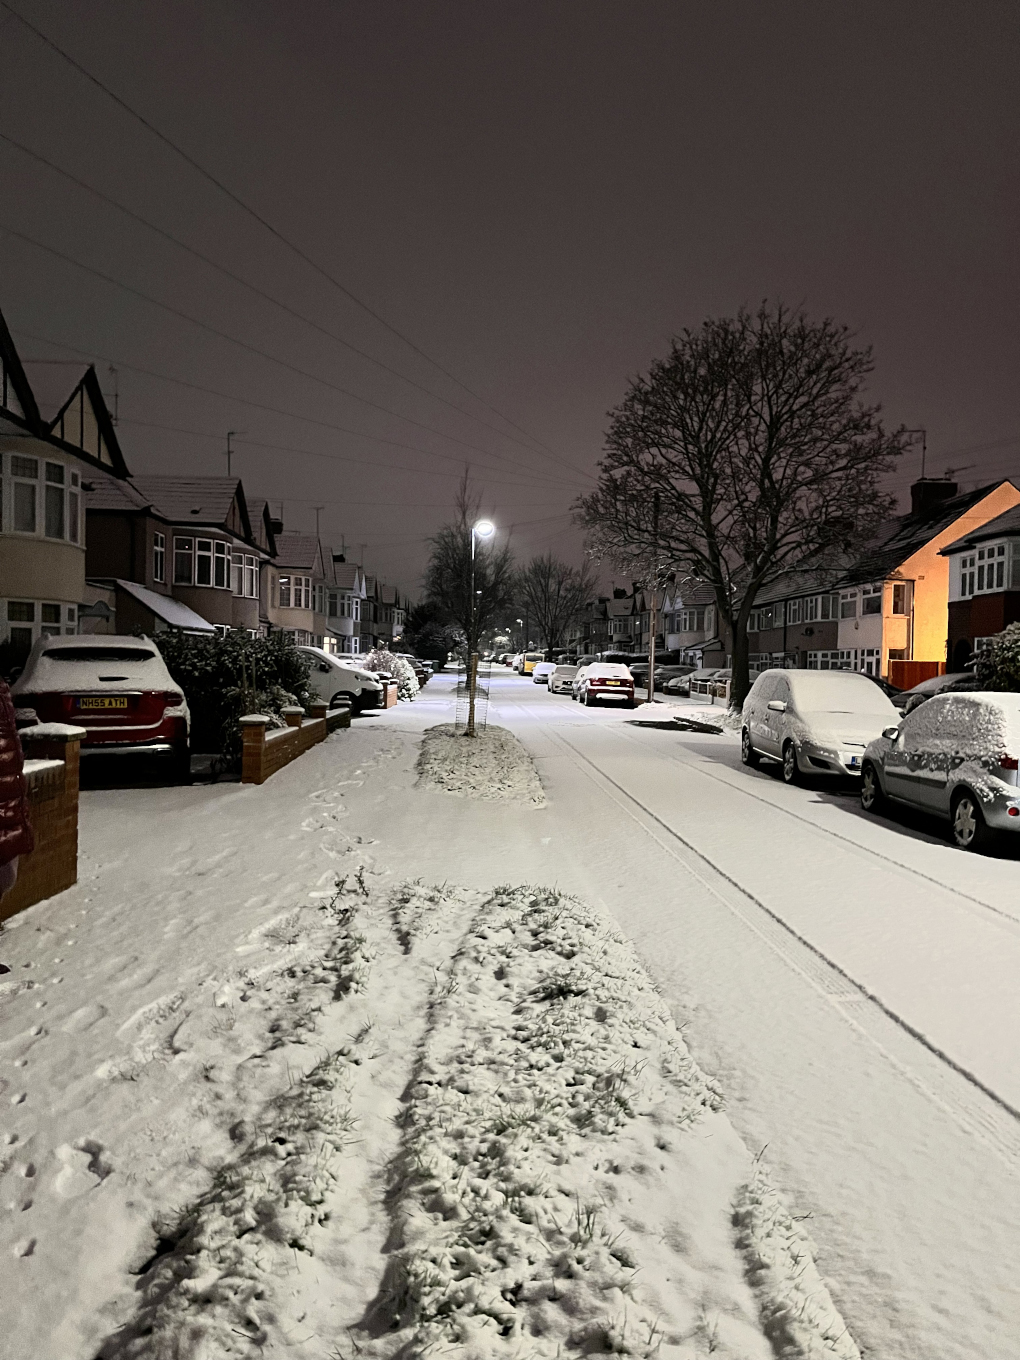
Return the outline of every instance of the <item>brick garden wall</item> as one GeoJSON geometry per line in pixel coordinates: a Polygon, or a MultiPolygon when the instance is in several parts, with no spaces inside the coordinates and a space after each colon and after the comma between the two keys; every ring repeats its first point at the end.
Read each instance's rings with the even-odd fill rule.
{"type": "Polygon", "coordinates": [[[269,731],[262,722],[242,721],[242,782],[261,784],[339,727],[350,727],[350,712],[348,708],[326,711],[325,704],[312,706],[313,718],[303,719],[301,713],[287,714],[288,727],[269,731]]]}
{"type": "Polygon", "coordinates": [[[79,741],[28,740],[22,732],[26,760],[60,761],[40,769],[26,771],[30,820],[35,834],[35,848],[31,854],[20,858],[17,885],[0,901],[0,921],[73,885],[77,879],[79,767],[79,741]]]}

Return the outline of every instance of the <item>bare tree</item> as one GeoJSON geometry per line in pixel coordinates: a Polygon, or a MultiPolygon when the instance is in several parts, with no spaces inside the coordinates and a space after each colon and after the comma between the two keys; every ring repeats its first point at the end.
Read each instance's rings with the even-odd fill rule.
{"type": "Polygon", "coordinates": [[[464,473],[455,499],[455,520],[440,529],[431,539],[430,559],[425,574],[425,598],[436,606],[439,616],[457,627],[465,639],[469,656],[478,649],[479,637],[500,620],[513,605],[515,596],[515,562],[508,544],[501,547],[476,542],[472,573],[472,525],[477,519],[480,500],[470,489],[468,473],[464,473]]]}
{"type": "Polygon", "coordinates": [[[887,434],[878,418],[879,407],[864,405],[859,396],[873,366],[870,348],[854,348],[848,329],[828,319],[817,323],[780,305],[762,305],[755,315],[743,310],[734,318],[712,320],[673,339],[668,357],[653,364],[648,376],[634,379],[623,402],[611,412],[598,489],[578,502],[579,519],[588,527],[590,548],[652,584],[658,584],[665,565],[706,582],[714,591],[720,622],[732,634],[732,704],[741,705],[749,687],[747,624],[754,600],[762,586],[809,562],[820,567],[839,561],[854,544],[866,539],[894,506],[880,484],[909,440],[903,428],[887,434]]]}
{"type": "Polygon", "coordinates": [[[562,646],[568,628],[578,617],[597,587],[596,574],[587,561],[578,568],[570,567],[550,554],[535,557],[520,573],[518,579],[518,602],[527,608],[545,642],[547,653],[562,646]]]}

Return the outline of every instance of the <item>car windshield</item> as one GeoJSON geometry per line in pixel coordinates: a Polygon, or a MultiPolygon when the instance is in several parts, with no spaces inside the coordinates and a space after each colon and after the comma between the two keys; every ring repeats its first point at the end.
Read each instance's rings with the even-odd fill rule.
{"type": "Polygon", "coordinates": [[[571,675],[576,674],[578,667],[566,664],[562,664],[555,667],[555,674],[562,675],[571,675]]]}
{"type": "Polygon", "coordinates": [[[851,673],[804,671],[790,678],[793,699],[796,709],[803,713],[830,714],[837,713],[896,717],[896,711],[887,696],[865,676],[851,673]]]}

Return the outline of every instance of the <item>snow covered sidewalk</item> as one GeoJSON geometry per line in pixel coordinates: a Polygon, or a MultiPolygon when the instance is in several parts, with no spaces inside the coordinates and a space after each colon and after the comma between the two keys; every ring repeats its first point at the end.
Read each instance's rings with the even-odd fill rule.
{"type": "MultiPolygon", "coordinates": [[[[6,1117],[1,1162],[4,1354],[36,1360],[180,1360],[285,1356],[292,1360],[447,1353],[468,1356],[636,1355],[766,1357],[773,1353],[854,1360],[857,1352],[815,1270],[809,1244],[728,1122],[717,1090],[692,1061],[665,1005],[608,915],[548,887],[451,886],[460,867],[442,834],[457,801],[414,784],[421,734],[385,726],[338,734],[264,786],[93,793],[85,798],[84,874],[78,887],[25,913],[0,939],[13,970],[0,986],[6,1117]],[[391,801],[402,804],[400,860],[448,859],[443,887],[403,883],[378,860],[378,846],[344,828],[352,808],[385,828],[391,801]],[[418,845],[406,844],[415,807],[418,845]]],[[[514,845],[516,818],[541,826],[545,811],[534,800],[498,810],[514,845]]]]}

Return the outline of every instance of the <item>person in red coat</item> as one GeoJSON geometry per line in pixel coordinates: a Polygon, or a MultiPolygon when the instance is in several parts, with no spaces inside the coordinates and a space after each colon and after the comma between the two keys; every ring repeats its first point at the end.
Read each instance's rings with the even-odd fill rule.
{"type": "Polygon", "coordinates": [[[15,714],[8,686],[0,679],[0,898],[13,887],[17,879],[18,860],[20,856],[31,852],[34,847],[34,835],[29,821],[25,781],[23,771],[23,754],[16,727],[15,714]]]}

